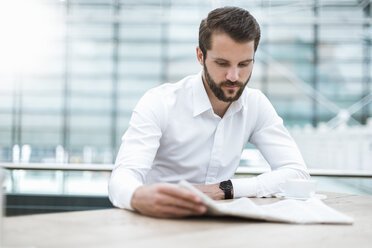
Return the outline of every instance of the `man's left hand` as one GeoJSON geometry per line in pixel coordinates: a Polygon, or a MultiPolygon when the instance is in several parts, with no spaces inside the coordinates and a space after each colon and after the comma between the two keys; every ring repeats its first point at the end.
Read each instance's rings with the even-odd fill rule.
{"type": "Polygon", "coordinates": [[[207,195],[214,200],[221,200],[225,199],[225,195],[223,191],[219,188],[219,182],[218,184],[206,185],[194,185],[195,189],[196,188],[202,192],[207,195]]]}

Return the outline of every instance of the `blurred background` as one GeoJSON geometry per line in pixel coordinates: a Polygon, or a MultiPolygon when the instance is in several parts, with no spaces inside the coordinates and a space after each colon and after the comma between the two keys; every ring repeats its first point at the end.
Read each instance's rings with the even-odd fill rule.
{"type": "MultiPolygon", "coordinates": [[[[176,82],[188,75],[198,73],[201,69],[196,59],[195,47],[198,43],[198,28],[201,20],[214,8],[225,6],[237,6],[247,9],[255,16],[261,27],[262,37],[249,87],[261,89],[269,98],[297,143],[312,174],[318,181],[318,190],[360,194],[372,194],[372,84],[371,79],[372,33],[371,0],[254,0],[248,1],[182,0],[2,0],[0,7],[0,163],[6,170],[5,190],[8,196],[8,208],[14,211],[44,212],[65,209],[79,209],[80,205],[56,206],[58,196],[76,199],[89,198],[89,207],[107,204],[107,182],[123,135],[128,126],[132,110],[141,96],[149,89],[166,82],[176,82]],[[28,197],[37,205],[41,196],[44,202],[33,210],[22,200],[28,197]],[[52,207],[46,206],[48,201],[54,202],[52,207]]],[[[253,176],[268,170],[267,163],[253,146],[248,146],[242,155],[241,164],[236,176],[253,176]]]]}

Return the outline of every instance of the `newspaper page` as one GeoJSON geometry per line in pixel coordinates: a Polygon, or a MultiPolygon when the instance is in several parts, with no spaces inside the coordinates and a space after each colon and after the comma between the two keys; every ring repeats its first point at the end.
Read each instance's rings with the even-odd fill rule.
{"type": "Polygon", "coordinates": [[[193,191],[201,197],[203,202],[208,207],[207,215],[222,216],[232,216],[265,221],[290,223],[305,224],[352,224],[354,219],[328,206],[319,199],[312,198],[305,201],[299,200],[281,200],[272,204],[262,205],[258,205],[248,198],[242,198],[229,202],[218,202],[213,200],[186,181],[181,181],[179,185],[193,191]]]}

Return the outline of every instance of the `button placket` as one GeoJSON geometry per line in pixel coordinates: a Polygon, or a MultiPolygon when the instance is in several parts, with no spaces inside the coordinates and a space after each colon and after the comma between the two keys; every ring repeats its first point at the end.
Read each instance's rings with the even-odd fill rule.
{"type": "Polygon", "coordinates": [[[223,153],[224,132],[224,121],[222,118],[218,123],[214,137],[214,141],[213,146],[211,153],[211,157],[207,172],[206,179],[206,184],[216,183],[215,182],[218,174],[219,168],[220,166],[221,168],[221,156],[223,153]]]}

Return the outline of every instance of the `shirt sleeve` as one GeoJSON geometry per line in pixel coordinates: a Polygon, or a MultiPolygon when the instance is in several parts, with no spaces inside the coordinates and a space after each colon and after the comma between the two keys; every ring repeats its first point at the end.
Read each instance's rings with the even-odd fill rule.
{"type": "Polygon", "coordinates": [[[165,121],[165,113],[161,100],[152,92],[147,92],[141,99],[134,110],[130,121],[129,126],[122,139],[122,143],[118,153],[113,171],[112,171],[108,187],[109,197],[114,206],[121,208],[132,209],[131,204],[131,199],[133,194],[137,188],[146,183],[146,176],[152,165],[156,153],[159,147],[160,141],[162,134],[162,126],[165,121]]]}
{"type": "Polygon", "coordinates": [[[283,184],[288,178],[310,178],[305,163],[299,150],[296,144],[283,124],[283,120],[278,116],[275,110],[267,98],[260,92],[260,96],[257,101],[257,117],[255,127],[250,137],[249,141],[258,148],[263,156],[271,167],[272,171],[260,175],[252,178],[232,179],[234,190],[234,197],[241,197],[245,196],[252,197],[268,197],[280,192],[283,184]]]}

